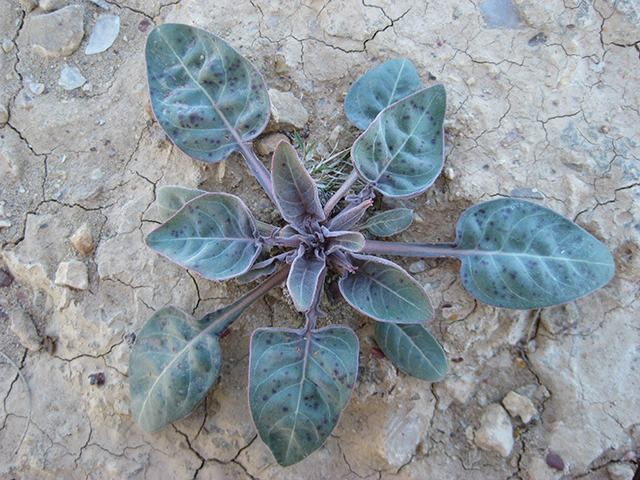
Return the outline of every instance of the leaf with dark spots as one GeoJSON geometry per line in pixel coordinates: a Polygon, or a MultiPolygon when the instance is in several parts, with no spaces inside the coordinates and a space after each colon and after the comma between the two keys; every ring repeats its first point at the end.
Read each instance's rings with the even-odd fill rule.
{"type": "Polygon", "coordinates": [[[443,379],[447,370],[447,361],[444,351],[437,341],[423,325],[417,324],[398,324],[382,322],[377,322],[375,326],[375,337],[379,346],[387,357],[401,370],[409,375],[422,380],[433,382],[443,379]]]}
{"type": "Polygon", "coordinates": [[[350,121],[360,129],[364,131],[384,108],[422,89],[420,79],[413,64],[407,59],[392,59],[374,68],[359,78],[351,87],[345,99],[345,112],[350,121]]]}
{"type": "Polygon", "coordinates": [[[251,338],[250,355],[249,399],[252,417],[261,438],[272,451],[278,463],[284,467],[300,461],[322,446],[335,427],[342,411],[347,404],[353,390],[357,374],[359,349],[357,337],[352,330],[344,326],[333,326],[307,332],[284,329],[264,328],[256,330],[251,338]]]}
{"type": "Polygon", "coordinates": [[[318,222],[325,220],[325,216],[318,195],[316,184],[304,167],[295,150],[289,143],[282,141],[277,146],[273,156],[272,167],[272,173],[274,193],[281,214],[286,221],[298,227],[303,227],[306,220],[312,219],[318,222]]]}
{"type": "Polygon", "coordinates": [[[615,270],[613,258],[604,245],[576,224],[548,208],[520,199],[503,198],[475,206],[465,212],[458,222],[457,244],[451,253],[462,260],[461,274],[464,285],[472,295],[487,304],[501,307],[523,309],[539,308],[568,302],[585,295],[605,285],[612,277],[615,270]]]}
{"type": "Polygon", "coordinates": [[[351,152],[354,164],[360,176],[384,195],[392,197],[406,197],[418,195],[426,190],[435,180],[440,173],[444,160],[444,135],[443,124],[446,105],[445,91],[443,85],[436,85],[411,95],[391,105],[382,111],[353,145],[351,152]],[[429,119],[435,119],[435,123],[429,119]]]}
{"type": "Polygon", "coordinates": [[[158,212],[163,222],[167,220],[183,207],[185,203],[208,192],[201,190],[175,186],[161,186],[157,192],[157,204],[158,212]]]}
{"type": "Polygon", "coordinates": [[[214,280],[223,280],[237,276],[248,270],[262,250],[258,242],[259,235],[256,222],[242,201],[233,195],[218,193],[206,193],[188,202],[164,224],[149,234],[146,239],[148,246],[182,266],[194,270],[205,277],[214,280]]]}
{"type": "Polygon", "coordinates": [[[433,308],[428,295],[422,286],[408,274],[398,266],[389,261],[374,257],[359,255],[353,255],[353,264],[357,269],[353,272],[346,272],[339,282],[340,290],[345,299],[355,308],[365,314],[375,319],[383,322],[404,323],[423,323],[433,318],[433,308]]]}
{"type": "Polygon", "coordinates": [[[192,157],[205,162],[219,162],[228,156],[232,151],[240,149],[240,143],[253,139],[265,128],[270,114],[270,103],[265,84],[260,74],[251,63],[218,37],[204,30],[184,25],[167,23],[157,26],[150,34],[147,40],[146,53],[147,70],[152,108],[159,123],[179,149],[192,157]]]}

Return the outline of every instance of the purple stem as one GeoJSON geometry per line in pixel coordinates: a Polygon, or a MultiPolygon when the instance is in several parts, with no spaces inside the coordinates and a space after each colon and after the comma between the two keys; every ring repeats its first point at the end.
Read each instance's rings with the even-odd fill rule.
{"type": "Polygon", "coordinates": [[[409,244],[371,240],[365,240],[365,244],[363,248],[359,253],[364,254],[372,254],[395,255],[409,256],[430,258],[435,257],[459,257],[473,254],[478,252],[470,250],[458,250],[455,244],[448,243],[434,244],[409,244]]]}
{"type": "Polygon", "coordinates": [[[342,186],[337,190],[329,200],[324,207],[324,212],[326,217],[328,217],[330,213],[337,204],[348,191],[358,178],[358,172],[354,169],[349,176],[345,181],[342,186]]]}

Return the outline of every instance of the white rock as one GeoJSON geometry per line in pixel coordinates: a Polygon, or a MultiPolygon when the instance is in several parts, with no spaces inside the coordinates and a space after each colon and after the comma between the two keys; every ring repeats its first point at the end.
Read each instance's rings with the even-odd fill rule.
{"type": "Polygon", "coordinates": [[[268,92],[271,102],[271,115],[272,121],[282,127],[286,127],[298,129],[302,129],[307,124],[309,117],[307,110],[300,101],[291,92],[283,92],[271,88],[268,92]]]}
{"type": "Polygon", "coordinates": [[[96,21],[87,46],[85,50],[85,54],[90,55],[106,51],[114,42],[118,35],[120,26],[120,18],[116,15],[101,15],[96,21]]]}
{"type": "Polygon", "coordinates": [[[58,285],[67,286],[81,290],[87,290],[89,286],[88,269],[84,263],[77,261],[61,262],[56,273],[56,277],[54,283],[58,285]]]}
{"type": "Polygon", "coordinates": [[[480,448],[484,450],[497,452],[504,457],[508,457],[512,450],[514,442],[512,427],[511,421],[507,413],[501,405],[495,403],[487,406],[484,411],[481,417],[481,426],[477,431],[475,435],[475,444],[480,448]]]}
{"type": "Polygon", "coordinates": [[[519,416],[523,423],[527,424],[538,412],[530,399],[511,390],[504,398],[502,402],[504,406],[513,418],[514,417],[519,416]]]}
{"type": "Polygon", "coordinates": [[[0,104],[0,126],[4,126],[8,121],[9,117],[9,113],[7,107],[3,106],[5,105],[0,104]]]}
{"type": "Polygon", "coordinates": [[[76,67],[65,66],[62,71],[58,82],[64,89],[69,91],[82,86],[86,81],[86,79],[80,72],[76,67]]]}
{"type": "Polygon", "coordinates": [[[40,95],[44,92],[45,86],[44,84],[37,82],[33,82],[29,83],[29,89],[32,93],[36,95],[40,95]]]}
{"type": "Polygon", "coordinates": [[[422,272],[426,270],[426,266],[425,261],[421,260],[411,264],[409,267],[409,271],[412,273],[418,273],[422,272]]]}
{"type": "Polygon", "coordinates": [[[5,53],[8,53],[13,50],[14,46],[15,46],[13,42],[13,41],[8,38],[6,38],[2,40],[2,48],[5,53]]]}
{"type": "Polygon", "coordinates": [[[468,399],[470,395],[474,392],[477,380],[470,374],[466,374],[461,376],[448,375],[443,381],[437,383],[435,387],[435,393],[438,398],[438,410],[445,411],[455,400],[459,405],[464,405],[468,399]]]}
{"type": "Polygon", "coordinates": [[[396,418],[394,422],[392,423],[384,441],[384,455],[391,466],[400,466],[408,462],[415,453],[416,449],[427,429],[429,424],[429,419],[416,410],[412,410],[408,415],[396,418]]]}

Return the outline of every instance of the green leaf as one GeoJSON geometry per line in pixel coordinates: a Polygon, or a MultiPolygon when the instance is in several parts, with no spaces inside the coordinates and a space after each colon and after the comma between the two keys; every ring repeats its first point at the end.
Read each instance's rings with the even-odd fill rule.
{"type": "Polygon", "coordinates": [[[405,208],[398,208],[392,210],[386,211],[369,218],[359,229],[367,229],[373,235],[380,237],[392,236],[405,230],[410,226],[413,221],[413,211],[405,208]]]}
{"type": "Polygon", "coordinates": [[[166,221],[185,205],[185,203],[207,192],[200,190],[187,188],[176,186],[161,186],[157,192],[157,208],[162,221],[166,221]]]}
{"type": "Polygon", "coordinates": [[[346,231],[325,231],[325,237],[329,240],[326,249],[326,253],[329,254],[339,249],[344,251],[357,252],[364,246],[365,240],[361,233],[346,231]]]}
{"type": "Polygon", "coordinates": [[[423,323],[433,318],[433,308],[427,293],[421,285],[401,268],[389,261],[374,257],[359,255],[353,255],[353,264],[357,269],[353,272],[346,272],[339,282],[340,289],[344,297],[354,308],[371,317],[382,322],[405,323],[423,323]]]}
{"type": "Polygon", "coordinates": [[[462,259],[461,277],[465,286],[473,296],[487,304],[500,307],[523,309],[539,308],[569,302],[585,295],[605,285],[614,275],[615,267],[612,255],[600,242],[576,224],[548,208],[520,199],[503,198],[474,206],[464,213],[458,223],[457,244],[451,254],[462,259]]]}
{"type": "Polygon", "coordinates": [[[273,156],[272,167],[272,174],[274,193],[280,212],[286,221],[298,227],[303,227],[306,220],[313,219],[319,222],[323,221],[325,217],[318,195],[317,186],[299,159],[295,149],[287,142],[281,141],[277,146],[273,156]]]}
{"type": "Polygon", "coordinates": [[[250,352],[249,398],[252,417],[261,438],[271,450],[280,465],[287,466],[299,462],[322,446],[338,422],[341,413],[349,401],[357,377],[359,348],[356,333],[344,326],[331,326],[308,332],[284,329],[264,328],[256,330],[252,336],[250,352]]]}
{"type": "Polygon", "coordinates": [[[306,312],[311,306],[319,286],[324,280],[326,272],[326,261],[319,259],[313,255],[300,255],[293,261],[287,282],[287,286],[296,307],[300,311],[306,312]]]}
{"type": "Polygon", "coordinates": [[[391,323],[376,322],[375,329],[375,337],[379,346],[392,363],[405,373],[419,379],[431,382],[435,382],[444,378],[447,370],[447,361],[444,351],[437,341],[423,325],[417,324],[406,324],[402,325],[391,323]]]}
{"type": "Polygon", "coordinates": [[[352,148],[352,158],[359,175],[383,194],[392,197],[406,197],[420,194],[432,185],[442,169],[444,158],[443,122],[446,106],[446,97],[443,85],[436,85],[406,97],[383,110],[364,133],[357,139],[352,148]]]}
{"type": "Polygon", "coordinates": [[[206,193],[188,202],[169,220],[147,236],[146,241],[148,246],[175,262],[212,280],[223,280],[237,276],[248,270],[260,253],[261,248],[258,242],[259,235],[255,221],[242,201],[233,195],[218,193],[206,193]]]}
{"type": "Polygon", "coordinates": [[[392,59],[371,70],[354,82],[347,95],[344,102],[346,115],[352,123],[362,130],[366,130],[369,125],[381,111],[390,105],[422,89],[420,79],[413,64],[407,59],[392,59]]]}
{"type": "Polygon", "coordinates": [[[146,63],[152,108],[159,123],[178,148],[192,157],[205,162],[219,162],[228,156],[232,151],[240,149],[239,141],[246,142],[260,134],[267,124],[270,112],[270,103],[266,87],[260,74],[251,63],[218,37],[204,30],[184,25],[167,23],[157,26],[149,35],[146,48],[146,63]]]}
{"type": "Polygon", "coordinates": [[[154,432],[190,414],[202,400],[213,386],[220,372],[222,356],[218,342],[219,334],[242,312],[236,312],[231,319],[226,308],[216,316],[210,315],[198,321],[182,310],[175,307],[165,307],[155,312],[147,322],[138,335],[130,357],[129,375],[132,413],[134,419],[146,432],[154,432]],[[226,314],[228,318],[223,322],[216,322],[226,314]]]}

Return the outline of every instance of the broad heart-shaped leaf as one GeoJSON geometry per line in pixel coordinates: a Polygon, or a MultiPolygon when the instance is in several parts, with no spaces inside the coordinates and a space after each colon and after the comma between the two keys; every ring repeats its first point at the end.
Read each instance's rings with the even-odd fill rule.
{"type": "Polygon", "coordinates": [[[272,159],[272,174],[274,193],[280,212],[286,221],[298,227],[303,227],[306,221],[313,219],[319,222],[324,220],[325,216],[318,195],[316,184],[304,167],[295,150],[288,142],[281,141],[277,146],[272,159]]]}
{"type": "Polygon", "coordinates": [[[175,186],[161,186],[157,192],[157,208],[162,221],[166,221],[185,205],[185,203],[207,192],[201,190],[175,186]]]}
{"type": "Polygon", "coordinates": [[[384,195],[392,197],[405,197],[417,195],[427,189],[435,180],[442,169],[444,158],[443,123],[446,106],[446,97],[443,85],[435,85],[411,95],[395,103],[383,110],[362,135],[357,139],[352,148],[352,158],[358,173],[384,195]]]}
{"type": "Polygon", "coordinates": [[[406,208],[396,208],[398,209],[389,210],[373,216],[366,221],[360,228],[362,229],[366,229],[373,235],[380,237],[387,237],[402,232],[410,226],[413,220],[413,211],[406,208]]]}
{"type": "Polygon", "coordinates": [[[212,280],[223,280],[237,276],[248,270],[262,249],[258,243],[259,234],[255,221],[243,202],[233,195],[218,193],[207,193],[188,202],[172,217],[165,223],[147,236],[146,241],[148,246],[175,262],[212,280]]]}
{"type": "Polygon", "coordinates": [[[260,74],[251,63],[218,37],[204,30],[180,24],[161,24],[152,31],[147,39],[146,54],[147,71],[152,108],[159,123],[176,145],[189,156],[205,162],[218,162],[227,157],[232,151],[241,149],[238,140],[244,142],[252,139],[260,134],[267,124],[270,112],[270,103],[266,87],[260,74]]]}
{"type": "MultiPolygon", "coordinates": [[[[139,333],[130,356],[130,365],[129,374],[132,416],[144,431],[153,432],[183,418],[191,413],[211,389],[219,374],[222,361],[221,351],[218,342],[218,337],[230,322],[215,325],[214,318],[207,316],[199,322],[182,310],[175,307],[166,307],[155,312],[139,333]]],[[[239,311],[231,321],[237,317],[239,311]]]]}
{"type": "Polygon", "coordinates": [[[419,379],[431,382],[435,382],[444,378],[447,370],[447,361],[444,351],[437,341],[422,324],[397,324],[385,322],[376,322],[375,329],[375,337],[379,346],[392,363],[405,373],[419,379]]]}
{"type": "Polygon", "coordinates": [[[613,276],[615,269],[613,257],[600,242],[580,227],[552,210],[525,200],[504,198],[474,206],[465,212],[458,222],[457,244],[450,254],[462,259],[461,277],[465,286],[473,296],[487,304],[500,307],[523,309],[539,308],[568,302],[585,295],[605,285],[613,276]]]}
{"type": "Polygon", "coordinates": [[[423,323],[433,318],[433,308],[428,295],[422,286],[402,269],[398,266],[389,261],[374,257],[354,254],[352,258],[356,271],[352,273],[346,272],[339,282],[340,290],[348,303],[365,314],[379,321],[398,323],[423,323]]]}
{"type": "Polygon", "coordinates": [[[347,95],[344,103],[346,115],[352,123],[362,130],[366,130],[369,125],[382,110],[392,104],[422,89],[420,79],[413,64],[407,59],[392,59],[371,70],[354,82],[347,95]]]}
{"type": "Polygon", "coordinates": [[[285,466],[297,463],[322,446],[338,422],[341,413],[349,401],[357,377],[359,348],[357,337],[352,330],[344,326],[332,326],[308,332],[284,329],[264,328],[256,330],[252,337],[250,349],[249,399],[252,417],[261,438],[271,450],[280,465],[285,466]]]}
{"type": "Polygon", "coordinates": [[[298,310],[305,312],[310,308],[315,297],[320,284],[324,281],[326,270],[326,261],[319,259],[313,255],[303,255],[298,256],[293,262],[287,281],[287,286],[295,305],[298,310]]]}

